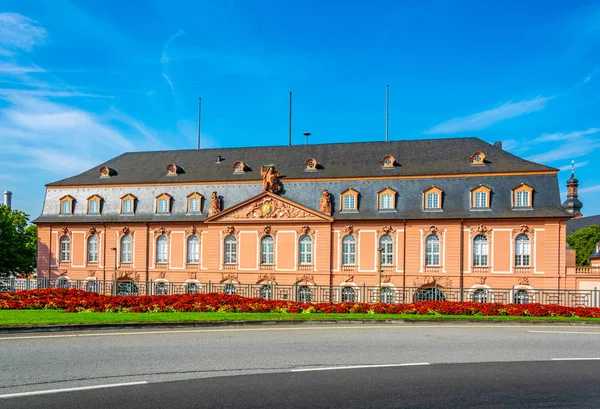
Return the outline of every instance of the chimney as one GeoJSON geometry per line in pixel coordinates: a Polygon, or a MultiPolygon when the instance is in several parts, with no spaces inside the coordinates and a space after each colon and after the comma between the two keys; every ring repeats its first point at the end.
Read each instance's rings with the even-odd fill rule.
{"type": "Polygon", "coordinates": [[[10,191],[5,191],[4,194],[4,205],[8,207],[10,210],[11,206],[12,192],[10,191]]]}
{"type": "Polygon", "coordinates": [[[502,141],[496,141],[495,143],[494,141],[494,146],[498,148],[503,149],[503,145],[502,141]]]}
{"type": "Polygon", "coordinates": [[[216,163],[215,161],[216,164],[220,164],[222,160],[222,158],[219,154],[217,157],[216,163]]]}

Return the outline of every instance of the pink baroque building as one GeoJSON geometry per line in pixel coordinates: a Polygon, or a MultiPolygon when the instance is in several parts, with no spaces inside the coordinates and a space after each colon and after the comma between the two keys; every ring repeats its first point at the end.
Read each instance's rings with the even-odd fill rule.
{"type": "Polygon", "coordinates": [[[576,288],[577,283],[567,277],[566,224],[574,209],[561,205],[556,169],[527,161],[502,150],[502,143],[489,144],[477,138],[445,139],[244,148],[125,153],[83,173],[47,185],[43,212],[35,222],[39,227],[38,275],[44,277],[86,282],[126,281],[181,288],[210,288],[228,292],[268,284],[313,290],[322,286],[338,289],[375,288],[388,292],[404,288],[462,289],[471,297],[494,288],[509,288],[514,292],[523,290],[576,288]]]}

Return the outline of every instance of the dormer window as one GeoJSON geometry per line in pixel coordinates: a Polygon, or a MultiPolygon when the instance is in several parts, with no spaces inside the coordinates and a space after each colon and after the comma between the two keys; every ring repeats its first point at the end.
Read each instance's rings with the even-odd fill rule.
{"type": "Polygon", "coordinates": [[[102,200],[99,196],[95,195],[88,198],[88,214],[92,215],[99,214],[100,214],[100,208],[101,200],[102,200]]]}
{"type": "Polygon", "coordinates": [[[165,214],[170,213],[171,201],[171,196],[165,193],[164,193],[156,197],[156,209],[157,213],[165,214]]]}
{"type": "Polygon", "coordinates": [[[183,168],[179,166],[174,163],[172,163],[167,166],[167,175],[172,176],[176,175],[180,173],[183,173],[183,168]]]}
{"type": "Polygon", "coordinates": [[[481,185],[471,191],[471,207],[474,209],[485,209],[490,208],[490,200],[491,190],[485,186],[481,185]]]}
{"type": "Polygon", "coordinates": [[[532,208],[532,202],[533,188],[525,184],[521,184],[513,189],[513,208],[532,208]]]}
{"type": "Polygon", "coordinates": [[[483,152],[476,152],[469,158],[469,162],[474,165],[484,165],[486,156],[483,152]]]}
{"type": "Polygon", "coordinates": [[[201,213],[202,195],[196,192],[193,193],[187,196],[187,213],[190,214],[197,214],[201,213]]]}
{"type": "Polygon", "coordinates": [[[317,161],[313,158],[310,158],[306,160],[305,165],[305,171],[309,172],[316,171],[319,165],[317,161]]]}
{"type": "Polygon", "coordinates": [[[396,191],[389,188],[385,188],[378,193],[378,206],[379,210],[395,210],[396,191]]]}
{"type": "Polygon", "coordinates": [[[247,167],[242,161],[239,161],[235,162],[233,167],[235,175],[236,174],[242,174],[246,172],[247,168],[247,167]]]}
{"type": "Polygon", "coordinates": [[[358,192],[352,189],[348,189],[342,193],[341,198],[342,198],[341,203],[341,211],[358,211],[358,192]]]}
{"type": "Polygon", "coordinates": [[[432,187],[424,191],[423,195],[424,197],[424,201],[423,206],[425,210],[442,210],[442,199],[443,191],[433,185],[432,187]]]}
{"type": "Polygon", "coordinates": [[[102,179],[103,178],[109,178],[117,174],[117,170],[109,167],[107,166],[102,166],[99,170],[102,179]]]}
{"type": "Polygon", "coordinates": [[[396,161],[394,157],[390,155],[386,155],[381,161],[382,167],[385,169],[393,169],[395,166],[396,165],[396,161]]]}
{"type": "Polygon", "coordinates": [[[134,214],[135,212],[135,200],[136,200],[135,196],[134,196],[130,194],[123,196],[121,199],[121,213],[124,214],[134,214]]]}
{"type": "Polygon", "coordinates": [[[60,200],[60,214],[63,215],[71,215],[73,212],[73,206],[74,198],[68,195],[63,197],[60,200]]]}

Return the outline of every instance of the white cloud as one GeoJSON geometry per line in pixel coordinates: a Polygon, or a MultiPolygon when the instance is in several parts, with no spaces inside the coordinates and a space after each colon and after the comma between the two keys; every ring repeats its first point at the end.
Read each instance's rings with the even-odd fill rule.
{"type": "Polygon", "coordinates": [[[173,82],[168,74],[168,66],[169,62],[168,49],[172,42],[178,37],[184,34],[183,30],[179,29],[176,33],[169,37],[169,38],[164,44],[160,62],[163,68],[162,75],[170,87],[173,93],[175,89],[173,82]]]}
{"type": "Polygon", "coordinates": [[[8,63],[0,63],[0,73],[16,74],[37,73],[42,73],[46,71],[37,66],[22,66],[14,64],[8,63]]]}
{"type": "Polygon", "coordinates": [[[37,24],[37,22],[27,17],[17,13],[11,13],[5,12],[0,14],[0,49],[2,49],[4,55],[11,55],[13,51],[29,51],[35,46],[44,43],[47,36],[46,30],[37,24]]]}
{"type": "Polygon", "coordinates": [[[593,185],[595,186],[591,186],[579,189],[579,193],[588,193],[600,191],[600,185],[593,185]]]}
{"type": "Polygon", "coordinates": [[[529,160],[540,163],[546,163],[558,161],[569,162],[574,159],[587,155],[596,149],[600,147],[600,140],[594,137],[581,137],[576,141],[568,141],[559,145],[553,144],[554,148],[551,149],[545,152],[533,155],[527,158],[529,160]]]}
{"type": "Polygon", "coordinates": [[[162,76],[163,76],[170,87],[172,91],[175,91],[174,85],[170,78],[166,72],[162,72],[162,76]]]}
{"type": "MultiPolygon", "coordinates": [[[[577,169],[585,166],[589,164],[589,161],[584,161],[582,162],[575,162],[573,166],[577,169]]],[[[561,171],[565,171],[573,169],[571,168],[573,167],[569,164],[570,165],[566,165],[559,167],[560,172],[561,171]]]]}
{"type": "Polygon", "coordinates": [[[590,128],[590,129],[583,131],[561,132],[549,134],[544,134],[541,136],[534,139],[529,142],[536,143],[546,142],[561,141],[565,141],[565,140],[578,138],[583,136],[592,135],[600,132],[600,128],[590,128]]]}
{"type": "Polygon", "coordinates": [[[546,106],[547,101],[554,97],[537,97],[533,99],[517,102],[508,102],[496,108],[463,117],[455,118],[437,125],[425,132],[427,134],[451,134],[460,132],[480,130],[488,127],[498,122],[525,114],[543,110],[546,106]]]}

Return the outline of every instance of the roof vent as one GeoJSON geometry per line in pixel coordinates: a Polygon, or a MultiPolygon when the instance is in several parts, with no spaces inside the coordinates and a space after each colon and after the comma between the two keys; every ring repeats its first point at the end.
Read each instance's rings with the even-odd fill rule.
{"type": "Polygon", "coordinates": [[[216,163],[215,161],[216,164],[220,164],[222,160],[222,158],[219,154],[217,157],[216,163]]]}
{"type": "Polygon", "coordinates": [[[503,145],[502,141],[496,141],[495,143],[494,141],[494,146],[500,149],[503,149],[503,145]]]}

